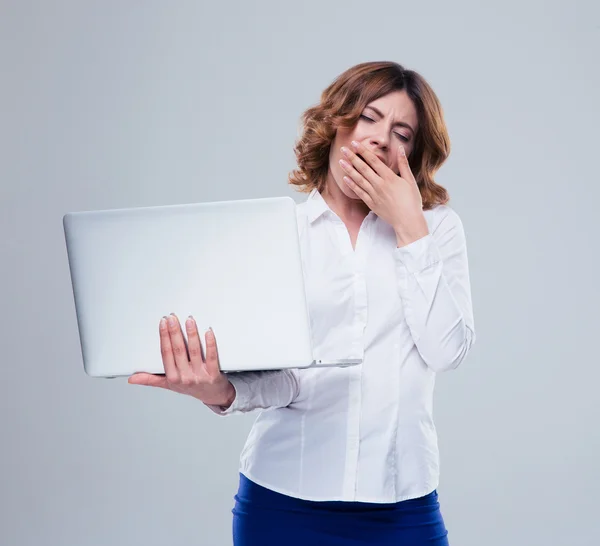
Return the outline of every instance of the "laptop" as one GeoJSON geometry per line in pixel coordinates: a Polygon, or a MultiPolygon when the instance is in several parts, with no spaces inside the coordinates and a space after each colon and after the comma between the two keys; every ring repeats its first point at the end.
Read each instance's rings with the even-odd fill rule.
{"type": "Polygon", "coordinates": [[[302,266],[295,201],[290,196],[92,211],[70,212],[62,217],[84,371],[91,377],[111,378],[131,375],[137,372],[165,374],[160,348],[159,323],[162,316],[176,313],[186,339],[185,320],[190,313],[195,318],[204,350],[206,346],[204,333],[211,326],[215,334],[221,370],[225,372],[354,365],[363,361],[355,355],[340,354],[339,359],[325,361],[314,354],[302,266]]]}

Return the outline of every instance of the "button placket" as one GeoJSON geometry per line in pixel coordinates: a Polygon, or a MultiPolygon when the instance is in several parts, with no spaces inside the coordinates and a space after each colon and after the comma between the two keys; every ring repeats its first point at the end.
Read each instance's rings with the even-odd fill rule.
{"type": "MultiPolygon", "coordinates": [[[[349,382],[349,404],[346,464],[343,492],[345,498],[353,501],[356,497],[357,487],[357,477],[360,447],[360,418],[362,410],[362,376],[364,368],[362,365],[351,368],[349,382]]],[[[353,351],[357,356],[364,357],[364,345],[363,338],[367,315],[367,294],[365,276],[366,254],[369,247],[369,238],[370,218],[367,218],[358,234],[357,243],[352,258],[352,265],[354,269],[353,283],[355,310],[353,338],[353,351]]]]}

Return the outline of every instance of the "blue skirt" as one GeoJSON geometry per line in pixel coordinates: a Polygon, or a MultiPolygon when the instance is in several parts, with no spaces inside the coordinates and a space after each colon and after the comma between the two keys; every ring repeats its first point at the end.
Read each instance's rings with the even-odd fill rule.
{"type": "Polygon", "coordinates": [[[239,489],[235,497],[235,505],[233,509],[233,546],[404,546],[448,546],[447,531],[440,511],[437,490],[421,498],[386,504],[338,501],[315,502],[291,497],[273,491],[256,484],[240,473],[239,489]]]}

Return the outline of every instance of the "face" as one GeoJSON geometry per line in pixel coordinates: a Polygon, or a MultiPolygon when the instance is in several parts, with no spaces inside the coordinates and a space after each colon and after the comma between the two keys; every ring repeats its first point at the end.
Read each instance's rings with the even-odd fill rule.
{"type": "Polygon", "coordinates": [[[339,164],[339,160],[344,158],[339,148],[343,146],[352,150],[350,144],[353,139],[360,142],[370,149],[389,167],[398,175],[397,156],[398,145],[403,145],[409,158],[413,149],[418,123],[416,108],[406,92],[406,90],[392,92],[368,104],[364,109],[356,125],[351,129],[338,129],[330,150],[329,161],[329,178],[328,183],[335,182],[341,191],[348,197],[352,199],[361,199],[356,194],[343,180],[345,172],[339,164]]]}

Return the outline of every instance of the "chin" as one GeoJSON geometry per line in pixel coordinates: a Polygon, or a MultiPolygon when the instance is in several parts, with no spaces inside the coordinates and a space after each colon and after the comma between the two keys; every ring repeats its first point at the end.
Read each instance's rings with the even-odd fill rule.
{"type": "Polygon", "coordinates": [[[346,185],[346,187],[342,190],[345,195],[351,199],[356,200],[362,200],[353,190],[346,185]]]}

